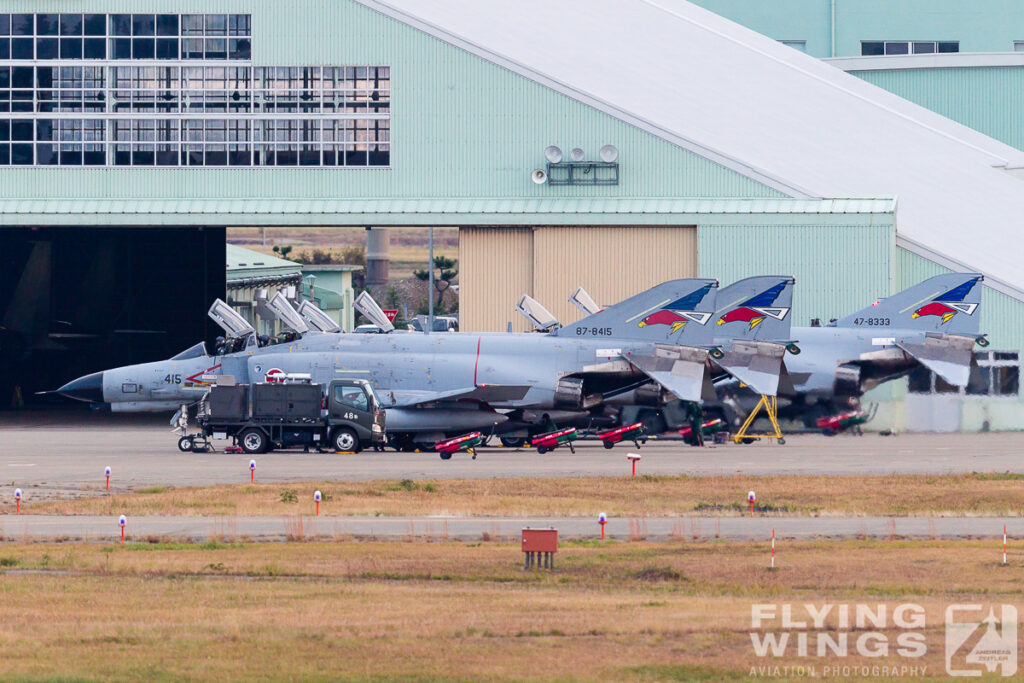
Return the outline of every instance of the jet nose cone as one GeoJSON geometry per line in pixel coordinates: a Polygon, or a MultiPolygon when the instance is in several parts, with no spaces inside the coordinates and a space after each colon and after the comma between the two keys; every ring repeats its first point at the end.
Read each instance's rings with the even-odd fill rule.
{"type": "Polygon", "coordinates": [[[73,399],[88,402],[100,403],[104,401],[103,394],[103,372],[97,372],[79,378],[68,383],[57,390],[57,393],[73,399]]]}

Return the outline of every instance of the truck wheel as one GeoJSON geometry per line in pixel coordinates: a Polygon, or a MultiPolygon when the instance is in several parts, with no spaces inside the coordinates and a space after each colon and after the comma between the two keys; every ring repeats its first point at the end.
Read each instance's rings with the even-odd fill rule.
{"type": "Polygon", "coordinates": [[[520,448],[525,444],[526,440],[524,437],[500,437],[500,442],[504,447],[513,448],[520,448]]]}
{"type": "Polygon", "coordinates": [[[193,439],[190,437],[181,437],[178,441],[178,447],[180,451],[185,452],[190,452],[193,448],[193,439]]]}
{"type": "Polygon", "coordinates": [[[331,442],[336,451],[349,452],[357,452],[360,450],[359,445],[359,441],[355,433],[351,430],[347,428],[338,428],[332,433],[331,442]]]}
{"type": "Polygon", "coordinates": [[[267,452],[269,444],[267,437],[264,432],[258,429],[251,428],[245,430],[241,435],[239,439],[243,451],[248,454],[257,454],[267,452]]]}

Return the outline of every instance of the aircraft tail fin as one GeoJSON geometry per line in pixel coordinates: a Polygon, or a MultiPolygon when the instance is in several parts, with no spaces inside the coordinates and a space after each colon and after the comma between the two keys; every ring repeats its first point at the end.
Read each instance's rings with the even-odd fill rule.
{"type": "Polygon", "coordinates": [[[835,322],[837,327],[866,329],[893,328],[974,336],[978,334],[980,327],[980,307],[983,276],[976,273],[949,273],[932,277],[916,285],[873,304],[835,322]]]}
{"type": "Polygon", "coordinates": [[[792,299],[795,280],[792,276],[757,276],[741,280],[719,290],[717,297],[717,309],[715,313],[715,337],[762,341],[790,341],[792,299]]]}
{"type": "Polygon", "coordinates": [[[717,280],[702,278],[689,278],[667,281],[555,331],[555,335],[575,338],[620,339],[689,345],[711,345],[713,341],[712,325],[718,284],[717,280]]]}

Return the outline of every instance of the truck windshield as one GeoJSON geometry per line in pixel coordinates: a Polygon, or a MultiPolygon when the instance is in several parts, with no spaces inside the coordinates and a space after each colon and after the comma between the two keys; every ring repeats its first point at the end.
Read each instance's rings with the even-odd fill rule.
{"type": "Polygon", "coordinates": [[[361,386],[339,386],[334,388],[334,400],[338,403],[360,410],[364,411],[368,410],[369,401],[367,395],[361,386]]]}

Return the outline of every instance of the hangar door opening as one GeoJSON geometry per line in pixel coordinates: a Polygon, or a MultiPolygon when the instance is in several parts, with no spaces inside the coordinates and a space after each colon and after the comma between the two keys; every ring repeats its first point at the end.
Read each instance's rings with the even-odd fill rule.
{"type": "Polygon", "coordinates": [[[567,300],[577,286],[583,286],[601,306],[611,305],[666,280],[697,276],[697,232],[695,226],[573,227],[472,227],[460,229],[460,328],[465,331],[504,331],[510,320],[514,331],[527,331],[530,324],[513,310],[519,297],[525,293],[538,300],[565,325],[580,319],[583,314],[567,300]]]}

